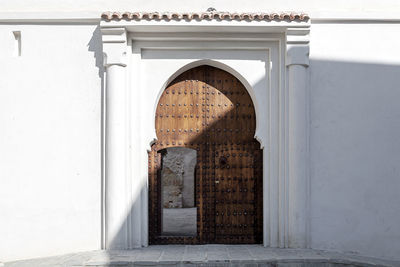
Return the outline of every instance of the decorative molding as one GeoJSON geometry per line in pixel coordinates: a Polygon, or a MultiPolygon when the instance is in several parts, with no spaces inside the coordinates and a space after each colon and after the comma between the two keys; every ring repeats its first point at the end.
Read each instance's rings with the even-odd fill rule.
{"type": "MultiPolygon", "coordinates": [[[[280,243],[277,242],[279,233],[278,220],[279,208],[277,204],[279,196],[278,192],[279,170],[279,138],[279,130],[273,130],[270,136],[271,129],[279,129],[278,113],[281,113],[277,110],[281,105],[276,102],[281,100],[278,95],[284,85],[283,76],[279,75],[280,71],[285,72],[284,55],[285,49],[281,49],[284,42],[284,28],[281,33],[274,32],[264,33],[263,40],[259,39],[259,33],[252,33],[245,35],[229,32],[220,33],[224,38],[219,39],[218,42],[213,42],[205,48],[204,44],[208,43],[208,33],[201,32],[193,33],[171,33],[167,36],[158,32],[151,32],[143,39],[141,35],[133,34],[128,36],[135,45],[133,56],[136,60],[131,60],[132,67],[142,65],[142,52],[152,50],[179,51],[184,54],[192,50],[231,51],[232,55],[245,59],[245,55],[239,56],[244,51],[259,51],[265,54],[268,60],[262,65],[261,70],[265,73],[263,87],[255,81],[250,85],[247,79],[254,70],[250,70],[243,76],[244,69],[240,69],[239,65],[231,65],[226,61],[218,59],[217,53],[213,56],[208,55],[206,59],[199,60],[195,59],[191,61],[189,56],[188,63],[177,67],[168,67],[164,72],[158,71],[158,75],[164,76],[165,72],[171,75],[163,78],[164,87],[160,82],[161,87],[155,86],[135,88],[135,92],[148,92],[153,88],[157,88],[157,93],[150,93],[160,95],[170,79],[186,69],[201,64],[210,64],[233,74],[245,85],[256,105],[257,129],[256,134],[257,138],[262,140],[264,169],[263,175],[264,187],[264,246],[278,247],[280,243]],[[185,34],[193,37],[197,36],[200,41],[187,42],[184,37],[177,41],[177,38],[185,34]],[[273,107],[273,114],[269,114],[267,106],[273,107]],[[235,36],[239,39],[232,44],[231,39],[235,36]],[[266,66],[270,66],[268,70],[264,70],[266,66]],[[260,102],[260,98],[266,101],[260,102]],[[272,90],[271,95],[267,93],[272,90]],[[159,34],[163,38],[157,37],[159,34]],[[270,61],[275,62],[270,65],[270,61]]],[[[130,123],[142,129],[145,133],[140,138],[144,148],[148,149],[148,145],[155,136],[153,118],[158,98],[150,97],[152,103],[138,99],[138,93],[136,93],[134,102],[130,104],[135,107],[142,107],[135,112],[143,112],[145,124],[138,126],[137,121],[130,123]],[[148,105],[154,106],[154,110],[145,111],[148,105]]],[[[137,68],[131,80],[143,79],[144,73],[140,73],[137,68]]],[[[146,165],[147,157],[139,160],[135,160],[135,164],[146,165]]],[[[140,177],[147,177],[147,173],[136,173],[140,177]]],[[[131,84],[130,89],[135,87],[131,84]]],[[[143,211],[148,209],[144,206],[143,211]]]]}
{"type": "Polygon", "coordinates": [[[310,196],[309,185],[309,151],[308,147],[309,129],[309,102],[308,79],[309,53],[309,27],[301,28],[288,28],[286,32],[286,84],[287,106],[285,112],[286,129],[287,133],[286,140],[286,177],[284,178],[285,184],[285,220],[285,246],[292,248],[306,248],[310,246],[309,227],[310,222],[309,213],[309,200],[310,196]]]}
{"type": "MultiPolygon", "coordinates": [[[[303,154],[299,153],[299,148],[307,147],[307,136],[302,135],[308,126],[307,109],[304,100],[307,95],[306,78],[307,74],[309,43],[308,35],[310,25],[308,21],[276,22],[263,21],[259,24],[247,23],[250,19],[244,17],[243,22],[235,24],[223,17],[226,24],[221,26],[219,19],[204,18],[204,23],[193,17],[197,25],[190,25],[187,18],[182,18],[182,25],[173,24],[178,19],[172,17],[171,22],[166,22],[167,18],[158,19],[154,17],[142,17],[143,21],[128,21],[124,18],[120,21],[102,21],[100,25],[103,36],[104,64],[107,68],[107,90],[114,89],[115,104],[107,107],[116,110],[108,110],[110,117],[122,118],[120,128],[114,134],[115,138],[110,140],[119,146],[119,161],[110,158],[110,162],[115,164],[115,173],[123,167],[121,162],[127,162],[127,174],[117,173],[131,189],[121,192],[128,201],[125,208],[122,199],[119,206],[113,204],[113,195],[107,196],[116,214],[126,214],[127,210],[131,211],[124,229],[116,239],[120,245],[116,246],[110,242],[108,247],[121,248],[126,244],[129,248],[147,245],[147,179],[147,154],[148,144],[155,137],[151,134],[155,127],[151,122],[151,108],[155,95],[148,90],[161,90],[162,83],[167,81],[170,69],[157,73],[166,79],[158,85],[145,87],[148,82],[143,82],[147,74],[142,72],[140,68],[143,62],[142,53],[151,49],[183,52],[195,49],[210,49],[216,51],[262,51],[268,53],[268,62],[261,68],[269,67],[264,77],[266,87],[253,90],[257,83],[253,82],[249,90],[266,95],[254,98],[264,110],[259,113],[263,127],[257,129],[256,138],[262,141],[263,148],[264,214],[264,245],[271,247],[306,247],[308,231],[304,229],[304,219],[308,218],[305,190],[308,186],[301,183],[308,175],[294,175],[301,166],[303,154]],[[121,72],[127,64],[127,56],[129,60],[129,76],[125,79],[121,72]],[[293,229],[298,211],[301,219],[299,229],[293,229]],[[126,98],[116,94],[119,88],[126,88],[126,98]],[[123,134],[130,135],[129,140],[122,149],[123,134]],[[126,112],[122,110],[122,103],[126,103],[126,112]],[[301,92],[299,98],[292,92],[301,92]],[[135,143],[136,151],[130,148],[135,143]],[[139,127],[137,131],[131,127],[139,127]],[[297,198],[301,200],[298,206],[297,198]]],[[[218,60],[218,56],[208,57],[201,60],[218,60]]],[[[112,191],[105,191],[115,194],[116,190],[112,191]]],[[[239,72],[232,65],[232,70],[239,72]]],[[[178,65],[172,65],[173,70],[178,65]]],[[[235,65],[239,70],[241,65],[235,65]]]]}
{"type": "Polygon", "coordinates": [[[237,13],[213,11],[209,11],[207,12],[185,12],[181,13],[177,12],[111,12],[102,12],[101,18],[105,20],[168,20],[166,21],[175,20],[236,20],[259,21],[284,21],[282,20],[291,21],[297,20],[300,21],[306,21],[310,18],[307,14],[294,12],[266,13],[262,12],[254,13],[237,13]]]}
{"type": "Polygon", "coordinates": [[[103,47],[104,60],[103,63],[106,68],[112,65],[118,65],[124,67],[126,66],[126,59],[127,37],[126,30],[123,26],[118,28],[101,28],[103,47]]]}
{"type": "Polygon", "coordinates": [[[286,66],[295,65],[301,65],[307,67],[309,66],[309,27],[302,28],[288,28],[286,34],[286,43],[287,49],[286,62],[286,66]]]}
{"type": "Polygon", "coordinates": [[[287,57],[286,66],[299,65],[306,67],[310,66],[309,65],[309,46],[307,45],[288,45],[287,48],[287,57]]]}
{"type": "Polygon", "coordinates": [[[127,143],[126,138],[127,134],[126,115],[127,107],[125,101],[127,93],[126,90],[126,68],[127,38],[126,29],[123,27],[112,27],[110,28],[101,28],[104,60],[103,63],[105,67],[106,75],[106,95],[105,122],[105,149],[104,153],[105,163],[105,189],[103,197],[105,203],[104,218],[104,241],[106,249],[125,249],[129,248],[129,227],[126,216],[128,208],[126,197],[129,193],[128,173],[126,167],[126,153],[127,143]]]}

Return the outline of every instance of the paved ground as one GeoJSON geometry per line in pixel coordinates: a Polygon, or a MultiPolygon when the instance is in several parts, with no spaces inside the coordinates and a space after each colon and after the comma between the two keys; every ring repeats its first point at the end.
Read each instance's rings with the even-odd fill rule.
{"type": "Polygon", "coordinates": [[[60,256],[5,263],[5,267],[47,267],[54,266],[58,267],[87,266],[107,266],[130,267],[137,266],[192,267],[285,267],[331,267],[344,266],[348,267],[363,266],[400,266],[400,262],[388,261],[365,257],[353,254],[343,254],[316,250],[300,249],[276,249],[266,248],[256,245],[203,245],[195,246],[173,245],[166,246],[152,246],[145,248],[131,250],[107,251],[93,251],[60,256]]]}
{"type": "Polygon", "coordinates": [[[163,208],[163,221],[162,219],[163,224],[162,231],[164,235],[169,236],[175,236],[173,235],[182,236],[195,236],[197,233],[197,207],[193,208],[168,208],[170,209],[163,208]]]}

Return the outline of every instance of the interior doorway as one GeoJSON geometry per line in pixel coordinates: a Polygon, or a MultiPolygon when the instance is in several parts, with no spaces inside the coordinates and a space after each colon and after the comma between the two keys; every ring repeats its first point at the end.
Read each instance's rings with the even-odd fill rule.
{"type": "Polygon", "coordinates": [[[197,161],[197,151],[193,149],[182,147],[170,147],[161,151],[162,156],[160,180],[161,186],[161,207],[162,211],[161,218],[161,235],[166,236],[197,236],[197,210],[195,202],[195,168],[197,161]]]}
{"type": "Polygon", "coordinates": [[[149,244],[201,244],[210,243],[247,244],[262,243],[262,191],[262,153],[259,142],[254,139],[256,123],[254,106],[250,96],[242,83],[230,73],[214,67],[204,65],[188,70],[180,75],[168,85],[162,94],[157,106],[155,122],[157,138],[149,154],[149,244]],[[186,152],[195,151],[192,175],[188,175],[190,168],[182,173],[174,160],[179,161],[178,148],[190,149],[186,152]],[[184,177],[193,181],[192,196],[188,192],[184,177]],[[193,225],[185,230],[181,227],[172,227],[185,224],[191,220],[193,225]],[[184,221],[178,219],[184,215],[186,211],[187,215],[184,221]],[[193,205],[188,204],[193,196],[193,205]],[[177,169],[174,174],[171,168],[177,169]],[[166,164],[170,165],[168,172],[166,164]]]}

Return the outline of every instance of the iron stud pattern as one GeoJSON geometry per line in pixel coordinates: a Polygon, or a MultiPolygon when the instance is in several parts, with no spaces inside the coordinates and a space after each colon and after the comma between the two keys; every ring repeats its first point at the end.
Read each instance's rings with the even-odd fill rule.
{"type": "Polygon", "coordinates": [[[221,70],[206,65],[189,70],[176,78],[164,91],[158,104],[155,118],[157,139],[154,143],[149,154],[149,166],[150,244],[178,243],[183,244],[221,243],[260,243],[262,235],[262,216],[262,195],[260,195],[262,168],[262,154],[258,142],[254,139],[255,125],[255,112],[251,99],[241,82],[230,74],[221,70]],[[197,150],[197,163],[195,169],[195,202],[198,210],[197,223],[197,237],[161,237],[159,226],[161,220],[159,204],[160,189],[158,187],[158,177],[161,165],[160,151],[166,148],[178,146],[187,147],[197,150]],[[225,159],[221,164],[220,157],[225,159]]]}

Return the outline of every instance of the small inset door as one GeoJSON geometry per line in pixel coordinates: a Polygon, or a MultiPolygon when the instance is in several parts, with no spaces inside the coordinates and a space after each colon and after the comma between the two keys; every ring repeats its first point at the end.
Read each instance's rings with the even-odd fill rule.
{"type": "Polygon", "coordinates": [[[258,200],[257,173],[257,153],[254,153],[254,149],[253,145],[239,145],[227,146],[223,145],[215,148],[215,164],[216,168],[215,175],[215,243],[244,243],[248,244],[261,242],[260,228],[258,230],[258,213],[262,211],[257,209],[258,200]]]}

